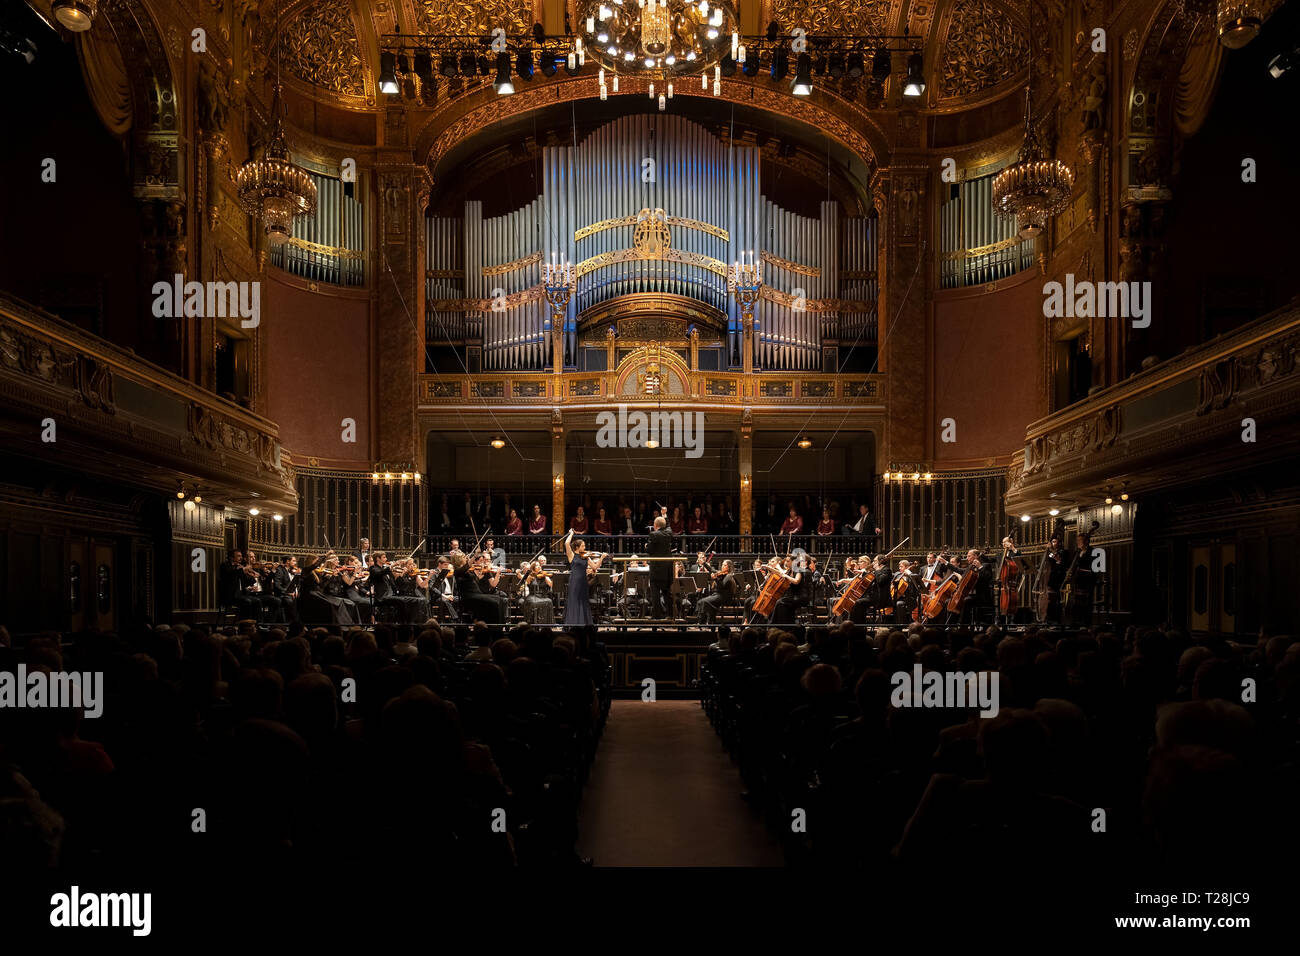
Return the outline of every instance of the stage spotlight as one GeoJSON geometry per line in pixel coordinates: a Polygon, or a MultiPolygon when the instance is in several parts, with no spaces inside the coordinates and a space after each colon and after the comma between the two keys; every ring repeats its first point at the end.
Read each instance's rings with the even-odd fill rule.
{"type": "Polygon", "coordinates": [[[457,76],[458,72],[457,63],[455,55],[451,53],[445,53],[441,58],[439,71],[441,75],[447,78],[453,78],[457,76]]]}
{"type": "Polygon", "coordinates": [[[389,52],[382,52],[381,57],[381,68],[379,84],[380,92],[389,95],[398,95],[399,87],[396,77],[396,56],[389,52]]]}
{"type": "Polygon", "coordinates": [[[742,71],[745,76],[752,78],[757,75],[761,67],[761,52],[756,49],[752,49],[747,52],[747,56],[742,68],[742,71]]]}
{"type": "Polygon", "coordinates": [[[557,63],[555,55],[550,49],[543,49],[540,56],[540,67],[543,74],[547,77],[553,77],[557,70],[557,63]]]}
{"type": "Polygon", "coordinates": [[[792,86],[792,94],[802,96],[808,96],[812,92],[811,69],[811,59],[808,53],[800,53],[797,59],[796,74],[792,86]]]}
{"type": "Polygon", "coordinates": [[[773,57],[770,73],[771,79],[775,81],[783,80],[789,73],[788,54],[785,49],[779,49],[773,57]]]}
{"type": "Polygon", "coordinates": [[[518,55],[517,59],[516,71],[521,78],[530,82],[534,74],[534,68],[533,55],[531,49],[524,49],[518,55]]]}
{"type": "Polygon", "coordinates": [[[737,69],[737,64],[730,54],[725,54],[720,62],[721,75],[729,77],[734,76],[737,69]]]}
{"type": "Polygon", "coordinates": [[[828,72],[830,76],[837,79],[845,75],[845,64],[844,55],[835,53],[830,56],[828,67],[828,72]]]}
{"type": "Polygon", "coordinates": [[[497,57],[497,73],[494,82],[494,87],[499,95],[509,95],[515,92],[514,86],[511,77],[511,58],[509,52],[501,51],[497,57]]]}
{"type": "Polygon", "coordinates": [[[873,58],[873,64],[872,75],[874,79],[882,83],[888,80],[892,72],[892,55],[890,51],[886,49],[880,49],[875,54],[873,58]]]}
{"type": "Polygon", "coordinates": [[[904,97],[920,97],[926,88],[923,76],[923,61],[921,53],[917,52],[912,54],[908,57],[907,74],[903,90],[904,97]]]}
{"type": "Polygon", "coordinates": [[[847,75],[852,78],[857,78],[862,76],[864,71],[864,59],[861,51],[853,51],[848,55],[847,62],[847,75]]]}
{"type": "Polygon", "coordinates": [[[1290,51],[1279,53],[1270,60],[1268,67],[1269,74],[1275,79],[1280,78],[1289,70],[1295,67],[1300,58],[1300,45],[1290,51]]]}
{"type": "Polygon", "coordinates": [[[414,56],[414,73],[420,80],[422,89],[432,86],[434,82],[431,54],[426,51],[419,51],[414,56]]]}
{"type": "Polygon", "coordinates": [[[460,59],[460,72],[462,76],[469,77],[474,76],[477,71],[476,62],[473,53],[469,52],[464,52],[460,59]]]}

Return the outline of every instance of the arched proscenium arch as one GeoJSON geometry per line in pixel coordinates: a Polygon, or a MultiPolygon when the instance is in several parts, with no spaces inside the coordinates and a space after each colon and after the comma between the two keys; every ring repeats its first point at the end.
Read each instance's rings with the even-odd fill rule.
{"type": "MultiPolygon", "coordinates": [[[[596,76],[585,76],[518,91],[510,96],[484,95],[482,100],[467,102],[465,111],[449,123],[444,115],[435,116],[420,132],[415,145],[417,161],[422,157],[436,182],[440,164],[453,148],[503,119],[520,117],[562,103],[599,98],[599,82],[596,76]]],[[[828,135],[872,169],[888,165],[889,149],[884,131],[866,114],[845,106],[853,122],[836,112],[806,100],[761,85],[728,80],[722,84],[723,92],[716,100],[763,111],[803,124],[815,133],[828,135]]],[[[608,96],[646,96],[646,82],[633,78],[624,78],[619,93],[610,92],[608,96]]],[[[675,90],[676,96],[700,96],[713,99],[712,93],[700,90],[697,84],[683,83],[675,90]]]]}

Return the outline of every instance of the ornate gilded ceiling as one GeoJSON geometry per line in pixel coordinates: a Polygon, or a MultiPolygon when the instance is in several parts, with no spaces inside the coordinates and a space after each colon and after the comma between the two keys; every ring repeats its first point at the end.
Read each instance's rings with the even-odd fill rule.
{"type": "Polygon", "coordinates": [[[532,0],[416,0],[415,22],[418,33],[461,34],[484,34],[496,27],[503,27],[507,33],[522,33],[530,30],[535,19],[532,0]]]}
{"type": "Polygon", "coordinates": [[[1022,16],[1015,15],[1006,7],[991,0],[958,0],[952,7],[946,22],[937,72],[941,75],[939,99],[973,96],[1003,83],[1023,73],[1028,63],[1029,47],[1026,23],[1022,16]]]}
{"type": "Polygon", "coordinates": [[[281,69],[307,83],[341,95],[364,96],[366,91],[361,52],[362,48],[353,16],[351,0],[318,0],[315,4],[287,22],[280,36],[281,69]]]}
{"type": "MultiPolygon", "coordinates": [[[[960,108],[1005,93],[1025,71],[1029,50],[1025,0],[759,0],[758,19],[764,25],[774,18],[785,32],[799,25],[812,34],[902,34],[905,24],[923,43],[929,80],[928,105],[949,109],[960,108]]],[[[282,68],[290,78],[363,108],[375,108],[375,76],[379,37],[389,31],[432,34],[483,34],[500,25],[511,33],[525,33],[542,16],[538,0],[289,0],[281,33],[282,68]]]]}

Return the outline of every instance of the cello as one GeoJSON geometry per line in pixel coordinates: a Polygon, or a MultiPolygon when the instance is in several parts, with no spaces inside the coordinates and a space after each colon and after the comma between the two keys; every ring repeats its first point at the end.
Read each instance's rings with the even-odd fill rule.
{"type": "MultiPolygon", "coordinates": [[[[849,614],[854,606],[874,583],[881,571],[874,568],[869,567],[859,571],[857,576],[848,586],[832,607],[831,613],[838,616],[849,614]]],[[[888,558],[911,539],[907,537],[883,557],[886,565],[885,574],[888,569],[888,558]]]]}
{"type": "Polygon", "coordinates": [[[1019,582],[1022,571],[1021,564],[1010,554],[1014,549],[1013,539],[1009,536],[1003,539],[1003,550],[999,565],[997,580],[999,585],[999,613],[1005,617],[1013,616],[1020,607],[1019,582]]]}
{"type": "MultiPolygon", "coordinates": [[[[761,586],[760,591],[751,608],[751,615],[768,617],[774,612],[777,603],[789,587],[790,582],[779,565],[781,558],[776,556],[764,567],[768,572],[768,577],[761,586]]],[[[774,537],[768,535],[773,546],[773,551],[777,552],[774,537]]],[[[790,556],[788,551],[786,557],[790,556]]]]}
{"type": "Polygon", "coordinates": [[[928,623],[936,619],[944,613],[948,604],[955,594],[962,577],[962,573],[954,571],[934,587],[932,591],[923,601],[921,619],[923,623],[928,623]]]}

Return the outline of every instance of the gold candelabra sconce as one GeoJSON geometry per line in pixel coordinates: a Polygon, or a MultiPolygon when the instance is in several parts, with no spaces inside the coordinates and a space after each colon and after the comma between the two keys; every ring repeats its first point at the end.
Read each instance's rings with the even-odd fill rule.
{"type": "Polygon", "coordinates": [[[375,463],[371,475],[372,484],[386,483],[391,484],[395,482],[399,484],[408,483],[416,485],[421,484],[422,476],[420,472],[416,471],[410,462],[395,463],[375,463]]]}

